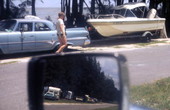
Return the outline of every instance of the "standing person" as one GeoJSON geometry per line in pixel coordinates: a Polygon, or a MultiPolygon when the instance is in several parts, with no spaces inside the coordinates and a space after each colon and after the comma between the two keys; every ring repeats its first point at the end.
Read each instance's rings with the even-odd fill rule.
{"type": "Polygon", "coordinates": [[[61,53],[63,50],[63,49],[67,47],[67,42],[65,28],[64,22],[65,14],[63,12],[59,12],[61,13],[58,13],[58,19],[56,23],[57,33],[58,39],[60,43],[59,49],[55,52],[57,53],[61,53]]]}

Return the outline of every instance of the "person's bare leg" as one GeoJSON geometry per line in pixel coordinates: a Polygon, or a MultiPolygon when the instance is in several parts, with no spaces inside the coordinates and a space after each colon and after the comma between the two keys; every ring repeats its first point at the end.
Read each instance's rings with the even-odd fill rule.
{"type": "Polygon", "coordinates": [[[67,41],[66,37],[64,37],[60,38],[59,42],[60,40],[60,45],[61,45],[57,51],[55,52],[57,53],[61,53],[67,45],[67,41]]]}
{"type": "Polygon", "coordinates": [[[59,45],[58,50],[54,53],[59,53],[59,50],[62,45],[63,45],[62,42],[62,38],[60,37],[58,37],[58,40],[60,44],[59,45]]]}

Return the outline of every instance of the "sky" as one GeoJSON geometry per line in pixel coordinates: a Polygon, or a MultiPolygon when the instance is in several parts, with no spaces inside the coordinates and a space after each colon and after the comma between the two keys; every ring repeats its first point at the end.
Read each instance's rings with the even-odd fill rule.
{"type": "Polygon", "coordinates": [[[44,3],[41,2],[41,0],[36,0],[36,7],[60,7],[61,5],[61,0],[43,0],[44,3]]]}
{"type": "MultiPolygon", "coordinates": [[[[48,7],[52,7],[52,8],[56,7],[60,7],[61,5],[61,0],[36,0],[36,7],[45,7],[43,8],[48,7]],[[41,2],[42,1],[44,2],[41,2]]],[[[13,0],[13,2],[18,6],[19,3],[20,5],[21,1],[26,1],[24,0],[13,0]]],[[[90,5],[89,2],[91,0],[85,0],[88,5],[90,5]]],[[[127,3],[127,0],[124,0],[124,3],[127,3]]],[[[114,3],[113,2],[113,4],[114,4],[114,3]]]]}
{"type": "MultiPolygon", "coordinates": [[[[48,7],[60,7],[61,5],[61,0],[36,0],[36,7],[45,7],[43,8],[48,7]],[[44,2],[41,2],[42,1],[44,2]]],[[[16,4],[18,6],[19,3],[20,5],[21,1],[26,1],[24,0],[13,0],[14,4],[16,4]]]]}
{"type": "MultiPolygon", "coordinates": [[[[61,0],[36,0],[36,7],[44,7],[42,8],[48,7],[52,7],[52,8],[56,7],[60,7],[61,5],[61,0]],[[42,1],[44,2],[41,2],[42,1]]],[[[19,3],[20,5],[21,1],[26,1],[24,0],[13,0],[13,2],[18,6],[19,3]]],[[[90,1],[89,3],[90,0],[85,0],[88,5],[90,5],[90,1]]],[[[125,1],[126,1],[127,0],[125,0],[125,1]]]]}

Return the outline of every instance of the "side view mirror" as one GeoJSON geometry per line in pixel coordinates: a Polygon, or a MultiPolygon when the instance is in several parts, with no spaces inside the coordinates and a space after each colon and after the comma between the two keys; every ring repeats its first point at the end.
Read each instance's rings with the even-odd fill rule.
{"type": "Polygon", "coordinates": [[[128,72],[126,64],[126,60],[124,56],[120,55],[116,55],[112,53],[68,53],[66,54],[53,55],[36,57],[30,60],[28,67],[28,86],[29,106],[30,110],[55,110],[53,109],[62,110],[101,110],[99,109],[106,110],[104,109],[111,110],[129,110],[128,78],[128,72]]]}

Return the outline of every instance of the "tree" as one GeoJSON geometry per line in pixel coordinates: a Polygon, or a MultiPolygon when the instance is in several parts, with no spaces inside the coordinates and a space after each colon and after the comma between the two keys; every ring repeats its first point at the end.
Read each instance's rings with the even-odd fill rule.
{"type": "Polygon", "coordinates": [[[119,96],[119,92],[115,86],[114,81],[112,78],[105,75],[106,73],[101,70],[101,68],[100,64],[96,59],[96,57],[89,56],[91,57],[85,56],[78,56],[75,58],[76,57],[72,57],[53,59],[54,58],[46,60],[47,61],[45,69],[45,75],[44,86],[51,86],[61,88],[62,91],[72,91],[75,95],[76,96],[82,96],[82,97],[87,94],[89,95],[105,102],[112,101],[117,101],[117,100],[119,96]]]}
{"type": "Polygon", "coordinates": [[[122,5],[124,2],[124,0],[117,0],[117,5],[122,5]]]}
{"type": "Polygon", "coordinates": [[[32,15],[36,16],[35,5],[35,1],[37,0],[32,0],[32,15]]]}
{"type": "Polygon", "coordinates": [[[22,3],[17,6],[16,7],[12,0],[6,0],[6,3],[5,0],[1,0],[0,3],[0,20],[6,19],[19,18],[23,18],[26,14],[26,8],[25,10],[26,6],[31,5],[32,5],[30,0],[23,1],[22,3]]]}
{"type": "Polygon", "coordinates": [[[80,0],[79,7],[79,12],[82,16],[83,12],[83,4],[84,0],[80,0]]]}
{"type": "Polygon", "coordinates": [[[91,11],[90,9],[91,13],[91,14],[95,14],[95,0],[91,0],[91,11]]]}
{"type": "Polygon", "coordinates": [[[4,4],[4,0],[0,0],[0,20],[4,19],[5,17],[5,11],[4,4]]]}
{"type": "Polygon", "coordinates": [[[10,11],[10,0],[6,0],[6,18],[10,18],[10,14],[11,16],[10,11]]]}

